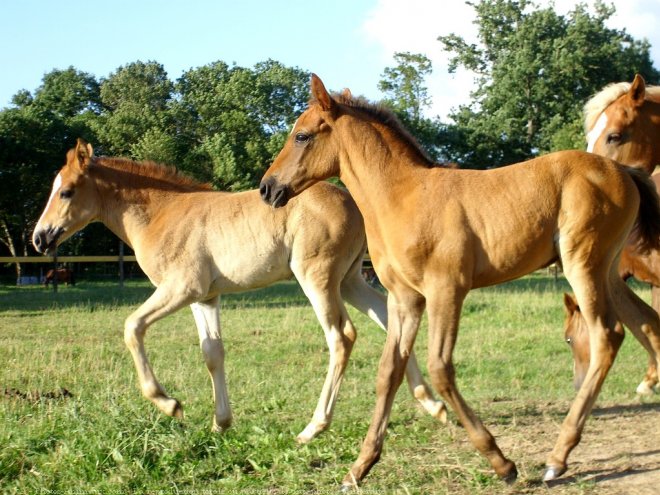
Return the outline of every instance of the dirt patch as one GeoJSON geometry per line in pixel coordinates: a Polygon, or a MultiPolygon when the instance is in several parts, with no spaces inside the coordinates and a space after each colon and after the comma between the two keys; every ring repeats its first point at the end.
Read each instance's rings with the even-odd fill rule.
{"type": "Polygon", "coordinates": [[[498,444],[514,460],[524,460],[519,467],[524,479],[522,490],[513,489],[513,493],[552,493],[557,495],[579,493],[606,495],[656,495],[660,493],[660,404],[656,403],[597,406],[588,420],[580,443],[569,456],[569,471],[559,479],[546,485],[538,479],[545,463],[545,458],[553,445],[567,409],[555,406],[539,406],[537,415],[529,414],[529,410],[520,415],[516,425],[497,432],[498,444]]]}
{"type": "Polygon", "coordinates": [[[60,388],[54,391],[42,392],[37,390],[24,392],[14,388],[4,388],[4,398],[16,398],[36,402],[44,399],[49,400],[58,400],[73,397],[73,394],[64,388],[60,388]]]}

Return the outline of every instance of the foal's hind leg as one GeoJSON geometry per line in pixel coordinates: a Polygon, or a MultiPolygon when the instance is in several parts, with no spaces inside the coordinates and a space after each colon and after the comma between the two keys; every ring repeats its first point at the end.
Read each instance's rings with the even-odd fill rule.
{"type": "MultiPolygon", "coordinates": [[[[620,320],[635,336],[649,354],[649,366],[644,378],[637,388],[637,393],[644,395],[653,393],[653,389],[658,383],[658,366],[660,366],[660,319],[657,312],[651,308],[643,301],[622,281],[618,279],[612,281],[613,295],[613,300],[616,305],[616,310],[620,320]]],[[[659,290],[654,287],[654,291],[659,290]]]]}
{"type": "MultiPolygon", "coordinates": [[[[341,284],[342,297],[350,304],[364,314],[368,316],[384,330],[387,331],[387,297],[366,283],[359,270],[361,263],[361,258],[358,267],[349,274],[341,284]]],[[[414,352],[411,351],[406,368],[406,377],[409,388],[412,394],[429,414],[445,424],[447,420],[446,408],[443,402],[434,398],[430,388],[425,381],[419,368],[414,352]]]]}
{"type": "Polygon", "coordinates": [[[232,416],[225,379],[224,360],[225,356],[220,327],[220,319],[219,296],[208,301],[191,304],[191,308],[194,316],[200,339],[200,345],[212,381],[215,410],[213,425],[213,431],[221,431],[231,426],[232,416]]]}
{"type": "Polygon", "coordinates": [[[575,398],[563,423],[555,445],[547,460],[543,481],[554,480],[567,470],[567,458],[574,447],[579,443],[585,422],[596,400],[608,372],[612,365],[623,339],[623,330],[619,324],[609,281],[615,279],[620,281],[615,269],[608,268],[609,274],[594,262],[591,267],[573,267],[568,263],[564,263],[565,274],[574,291],[589,330],[591,357],[589,367],[584,380],[575,398]]]}
{"type": "Polygon", "coordinates": [[[338,393],[352,348],[356,338],[356,331],[340,297],[339,283],[331,279],[335,275],[326,270],[320,270],[311,274],[303,274],[297,277],[304,291],[311,303],[324,332],[330,355],[327,374],[318,403],[311,421],[297,437],[297,442],[306,443],[328,428],[331,422],[338,393]]]}
{"type": "Polygon", "coordinates": [[[124,329],[124,340],[133,357],[143,395],[154,403],[165,414],[179,418],[183,418],[183,411],[179,401],[168,396],[156,378],[146,355],[144,344],[144,339],[147,328],[156,321],[191,303],[190,298],[175,292],[165,286],[161,286],[133,313],[126,319],[124,329]]]}

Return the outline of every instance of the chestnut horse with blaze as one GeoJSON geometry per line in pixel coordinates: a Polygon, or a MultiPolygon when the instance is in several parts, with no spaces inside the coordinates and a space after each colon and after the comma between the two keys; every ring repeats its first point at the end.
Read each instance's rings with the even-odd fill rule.
{"type": "MultiPolygon", "coordinates": [[[[182,408],[179,401],[169,396],[156,378],[146,355],[144,340],[149,325],[185,306],[191,307],[199,335],[201,348],[212,382],[215,405],[213,428],[218,431],[229,426],[232,419],[224,371],[225,352],[221,337],[219,295],[258,288],[295,276],[311,303],[324,332],[330,352],[327,376],[312,420],[298,436],[298,441],[305,443],[329,427],[342,378],[356,337],[356,332],[342,300],[346,300],[385,329],[387,320],[386,297],[370,287],[360,275],[366,244],[363,222],[357,207],[346,192],[326,183],[314,188],[284,210],[265,209],[256,190],[237,193],[219,192],[179,174],[172,168],[150,163],[94,156],[92,146],[80,139],[56,177],[49,200],[34,230],[33,242],[38,252],[49,253],[59,244],[91,222],[100,221],[132,248],[141,268],[156,287],[155,292],[125,321],[124,339],[133,357],[143,395],[168,415],[182,417],[182,408]]],[[[414,359],[408,368],[408,378],[413,394],[430,413],[442,421],[446,416],[444,403],[434,400],[414,359]]]]}
{"type": "MultiPolygon", "coordinates": [[[[646,85],[642,76],[637,74],[632,83],[622,82],[609,84],[591,98],[584,106],[584,122],[588,151],[614,159],[620,162],[652,173],[660,162],[660,87],[646,85]]],[[[619,266],[619,274],[625,280],[631,276],[652,286],[652,307],[660,313],[660,251],[639,252],[632,239],[623,250],[619,266]]],[[[570,345],[574,359],[574,380],[576,387],[580,386],[589,364],[590,354],[589,335],[578,304],[574,297],[565,293],[564,302],[566,313],[564,329],[566,342],[570,345]]],[[[653,348],[646,335],[633,326],[632,333],[649,354],[649,364],[647,372],[637,388],[638,394],[652,394],[658,383],[658,369],[653,348]]],[[[657,188],[660,184],[660,173],[651,177],[657,188]]]]}
{"type": "Polygon", "coordinates": [[[584,125],[587,138],[587,151],[602,155],[624,164],[643,169],[651,174],[660,163],[660,86],[647,86],[642,76],[637,74],[632,83],[622,82],[608,85],[591,98],[584,106],[585,121],[584,125]]]}
{"type": "Polygon", "coordinates": [[[481,171],[436,167],[390,113],[349,94],[330,95],[319,78],[313,74],[311,83],[313,100],[300,116],[283,148],[261,181],[260,191],[265,202],[280,208],[317,182],[337,175],[348,188],[363,215],[372,263],[388,295],[388,333],[378,372],[376,404],[371,424],[357,459],[342,482],[346,489],[360,482],[380,457],[393,400],[409,359],[424,309],[428,315],[428,367],[433,385],[455,412],[475,447],[487,458],[499,476],[509,482],[517,477],[516,465],[502,454],[495,440],[457,390],[453,357],[463,300],[471,289],[502,283],[558,261],[577,296],[590,333],[593,350],[589,369],[562,425],[556,444],[547,459],[544,480],[553,480],[566,471],[568,454],[579,442],[583,427],[620,346],[622,335],[618,320],[647,334],[655,352],[656,360],[660,359],[660,321],[657,314],[629,289],[617,274],[618,257],[637,218],[640,242],[657,247],[660,234],[660,210],[657,194],[647,174],[590,153],[575,151],[557,152],[516,165],[481,171]]]}

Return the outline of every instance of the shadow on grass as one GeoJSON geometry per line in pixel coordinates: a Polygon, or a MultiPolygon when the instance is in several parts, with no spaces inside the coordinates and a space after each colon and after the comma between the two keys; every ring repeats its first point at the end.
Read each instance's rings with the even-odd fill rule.
{"type": "MultiPolygon", "coordinates": [[[[30,313],[75,307],[113,308],[120,307],[139,307],[153,292],[155,288],[145,281],[128,283],[123,287],[107,282],[80,282],[73,286],[61,285],[56,293],[51,289],[47,289],[40,286],[8,286],[0,287],[0,297],[2,301],[0,312],[15,311],[30,313]]],[[[309,302],[295,280],[290,280],[277,283],[261,289],[221,296],[222,309],[248,308],[259,307],[272,308],[309,305],[309,302]]]]}
{"type": "MultiPolygon", "coordinates": [[[[0,297],[2,301],[0,311],[40,311],[79,306],[90,306],[102,308],[122,306],[137,307],[149,297],[154,289],[147,281],[130,281],[122,288],[111,282],[93,282],[81,281],[75,286],[60,285],[56,294],[52,289],[46,289],[40,286],[0,286],[0,297]]],[[[249,308],[259,307],[276,308],[292,306],[307,306],[309,302],[296,281],[292,280],[282,281],[265,288],[221,296],[222,309],[249,308]]],[[[500,293],[518,294],[529,292],[570,292],[571,288],[563,276],[555,277],[544,272],[537,272],[528,276],[499,285],[478,289],[482,291],[496,291],[500,293]]],[[[467,310],[468,312],[482,309],[481,305],[473,302],[467,310]]]]}

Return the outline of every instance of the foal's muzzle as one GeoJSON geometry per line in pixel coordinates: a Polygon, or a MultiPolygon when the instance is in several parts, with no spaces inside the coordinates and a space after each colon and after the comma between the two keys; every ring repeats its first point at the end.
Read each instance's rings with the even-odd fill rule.
{"type": "Polygon", "coordinates": [[[261,181],[260,188],[260,193],[264,202],[276,208],[285,206],[288,202],[290,195],[288,187],[279,183],[275,178],[271,176],[261,181]]]}
{"type": "Polygon", "coordinates": [[[33,245],[38,252],[42,254],[47,254],[55,250],[58,240],[66,230],[60,227],[48,227],[48,228],[36,230],[33,234],[33,245]]]}

